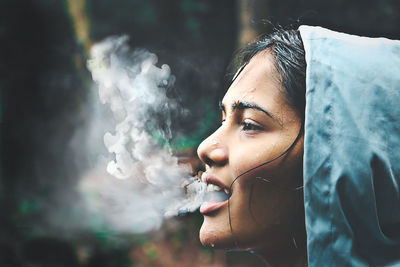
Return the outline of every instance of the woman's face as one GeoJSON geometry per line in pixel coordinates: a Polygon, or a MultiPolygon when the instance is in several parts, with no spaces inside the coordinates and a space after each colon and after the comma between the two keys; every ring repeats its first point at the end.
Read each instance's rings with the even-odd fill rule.
{"type": "Polygon", "coordinates": [[[200,231],[200,239],[203,245],[219,248],[232,249],[275,250],[293,243],[292,239],[293,233],[298,225],[302,224],[303,215],[303,205],[302,190],[292,191],[287,189],[302,186],[303,137],[302,136],[291,150],[280,158],[254,170],[240,177],[234,182],[235,178],[250,169],[276,157],[286,150],[295,140],[301,127],[301,119],[287,103],[274,66],[271,54],[267,52],[262,52],[253,57],[229,88],[222,101],[222,124],[214,133],[201,143],[198,149],[199,158],[206,164],[206,171],[202,178],[208,183],[215,184],[228,190],[233,182],[228,208],[228,201],[203,203],[200,211],[204,216],[204,221],[200,231]]]}

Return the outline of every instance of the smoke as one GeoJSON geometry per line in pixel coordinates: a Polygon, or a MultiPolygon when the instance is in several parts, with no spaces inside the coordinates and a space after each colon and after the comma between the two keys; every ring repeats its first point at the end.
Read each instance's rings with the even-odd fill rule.
{"type": "MultiPolygon", "coordinates": [[[[173,85],[175,80],[168,65],[157,66],[157,56],[145,50],[131,50],[127,44],[127,36],[109,38],[93,47],[91,51],[91,58],[87,64],[98,89],[98,100],[110,110],[109,114],[92,120],[89,132],[104,131],[104,145],[109,152],[108,156],[99,156],[94,168],[86,173],[78,186],[85,198],[89,214],[101,214],[109,227],[115,230],[136,233],[145,232],[159,227],[165,218],[196,210],[204,200],[206,185],[189,174],[193,171],[186,165],[181,165],[168,146],[172,136],[170,126],[173,115],[181,109],[175,100],[168,97],[167,92],[173,85]]],[[[93,144],[93,150],[98,151],[99,144],[93,144]]]]}

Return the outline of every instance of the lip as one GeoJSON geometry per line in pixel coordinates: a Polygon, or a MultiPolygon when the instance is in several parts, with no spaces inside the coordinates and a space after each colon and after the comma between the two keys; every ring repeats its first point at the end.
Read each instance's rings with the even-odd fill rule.
{"type": "Polygon", "coordinates": [[[212,212],[220,209],[224,207],[228,204],[228,200],[224,200],[226,201],[220,202],[213,201],[205,202],[203,203],[200,208],[200,213],[204,215],[205,215],[212,212]]]}
{"type": "MultiPolygon", "coordinates": [[[[228,200],[222,201],[211,201],[205,202],[201,205],[200,209],[200,213],[204,215],[218,210],[228,205],[229,198],[228,200]]],[[[227,186],[221,181],[213,175],[210,173],[204,172],[202,175],[201,179],[204,183],[209,184],[213,184],[218,186],[223,190],[228,189],[226,190],[230,191],[229,197],[231,197],[232,193],[229,189],[229,187],[227,186]]]]}
{"type": "Polygon", "coordinates": [[[204,172],[202,175],[201,179],[204,183],[209,184],[213,184],[218,186],[223,189],[222,190],[226,189],[232,193],[229,189],[231,189],[227,186],[221,181],[217,178],[211,174],[210,173],[204,172]]]}

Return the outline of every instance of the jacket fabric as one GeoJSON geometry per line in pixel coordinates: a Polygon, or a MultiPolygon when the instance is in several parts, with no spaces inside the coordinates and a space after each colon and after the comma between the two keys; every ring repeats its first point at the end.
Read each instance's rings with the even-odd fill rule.
{"type": "Polygon", "coordinates": [[[304,194],[309,266],[400,266],[400,42],[383,38],[368,38],[340,33],[319,27],[301,26],[300,31],[305,48],[307,65],[306,76],[306,95],[304,161],[304,194]]]}

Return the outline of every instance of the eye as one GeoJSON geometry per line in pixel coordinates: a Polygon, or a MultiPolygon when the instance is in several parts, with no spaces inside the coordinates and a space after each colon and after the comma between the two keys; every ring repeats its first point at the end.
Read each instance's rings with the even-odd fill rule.
{"type": "Polygon", "coordinates": [[[262,127],[253,122],[249,120],[246,120],[241,123],[242,127],[243,130],[246,131],[258,131],[263,129],[262,127]]]}

